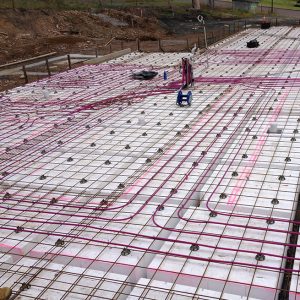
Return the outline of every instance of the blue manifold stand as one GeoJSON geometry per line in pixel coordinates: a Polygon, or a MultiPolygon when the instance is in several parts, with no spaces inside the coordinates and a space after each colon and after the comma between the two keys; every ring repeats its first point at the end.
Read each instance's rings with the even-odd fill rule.
{"type": "Polygon", "coordinates": [[[184,106],[183,103],[184,102],[186,102],[188,106],[191,106],[192,100],[192,93],[190,90],[187,94],[183,94],[182,90],[181,90],[178,92],[176,104],[180,106],[184,106]]]}

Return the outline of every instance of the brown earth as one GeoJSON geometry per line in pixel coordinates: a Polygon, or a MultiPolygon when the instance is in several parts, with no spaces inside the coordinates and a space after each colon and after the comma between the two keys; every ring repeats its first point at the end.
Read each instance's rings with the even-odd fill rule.
{"type": "Polygon", "coordinates": [[[78,11],[25,10],[3,10],[0,10],[0,64],[4,64],[10,62],[36,56],[42,54],[55,51],[61,53],[79,51],[105,45],[113,36],[116,40],[133,41],[137,38],[144,40],[155,40],[167,35],[167,31],[161,27],[158,20],[154,17],[141,17],[134,11],[102,10],[100,13],[106,15],[128,24],[127,26],[116,26],[110,21],[88,12],[78,11]]]}

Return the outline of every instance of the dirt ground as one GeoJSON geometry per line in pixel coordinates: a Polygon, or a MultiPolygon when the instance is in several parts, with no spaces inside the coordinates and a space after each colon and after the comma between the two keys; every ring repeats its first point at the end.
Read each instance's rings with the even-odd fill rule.
{"type": "Polygon", "coordinates": [[[35,10],[10,10],[0,10],[0,64],[4,64],[13,61],[27,58],[54,51],[59,53],[74,52],[76,50],[82,50],[106,44],[113,36],[116,40],[133,41],[137,38],[144,40],[155,40],[163,37],[167,35],[167,30],[162,28],[156,17],[142,17],[136,14],[137,12],[111,10],[103,10],[99,14],[80,11],[57,11],[35,10]]]}

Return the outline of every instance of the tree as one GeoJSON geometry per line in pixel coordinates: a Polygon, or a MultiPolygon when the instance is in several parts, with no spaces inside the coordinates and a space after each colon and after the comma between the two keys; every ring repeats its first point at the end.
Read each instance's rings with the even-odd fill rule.
{"type": "Polygon", "coordinates": [[[199,10],[200,10],[200,0],[192,0],[192,5],[194,9],[199,10]]]}

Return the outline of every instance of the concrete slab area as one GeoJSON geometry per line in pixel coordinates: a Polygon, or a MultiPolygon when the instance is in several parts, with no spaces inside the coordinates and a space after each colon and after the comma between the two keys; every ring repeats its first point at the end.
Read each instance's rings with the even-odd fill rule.
{"type": "Polygon", "coordinates": [[[193,57],[195,82],[192,107],[178,107],[175,102],[182,78],[178,67],[183,57],[191,57],[190,53],[131,53],[99,65],[87,65],[9,91],[0,95],[0,254],[0,285],[11,286],[17,299],[187,299],[266,300],[281,299],[282,295],[299,299],[299,244],[295,219],[299,189],[300,111],[299,107],[300,67],[300,28],[274,27],[268,30],[250,29],[210,47],[206,53],[193,57]],[[155,69],[159,75],[150,81],[132,80],[132,72],[155,69]],[[247,49],[246,42],[256,37],[260,43],[260,48],[247,49]],[[286,276],[292,278],[287,290],[281,290],[286,276]],[[275,123],[281,132],[268,132],[275,123]],[[164,70],[169,75],[167,80],[163,79],[164,70]]]}

